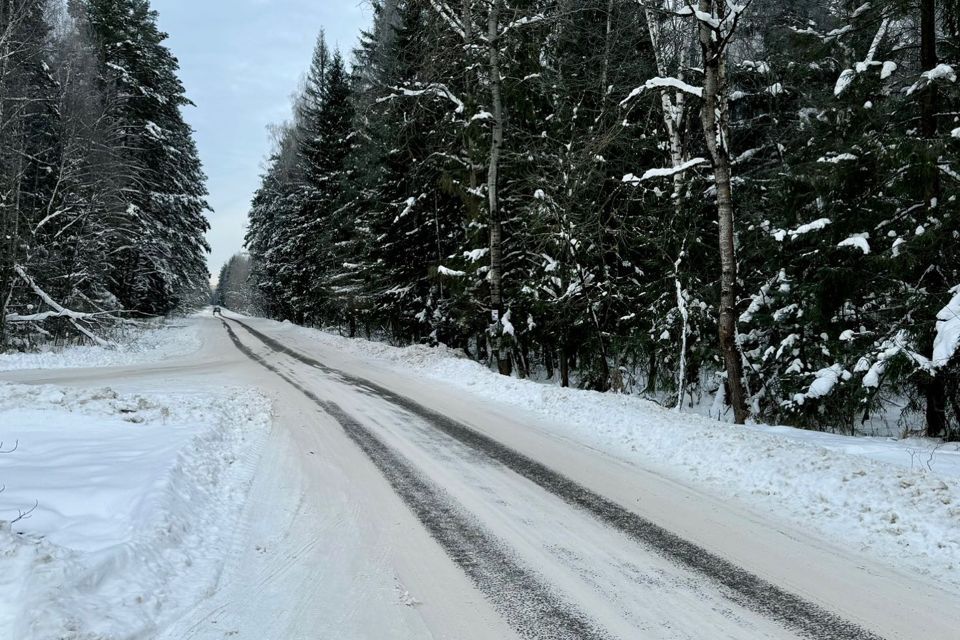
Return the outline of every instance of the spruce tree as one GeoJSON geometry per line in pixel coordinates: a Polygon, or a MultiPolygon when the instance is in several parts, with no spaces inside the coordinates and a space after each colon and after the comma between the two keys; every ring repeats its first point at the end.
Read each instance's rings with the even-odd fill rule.
{"type": "Polygon", "coordinates": [[[206,276],[205,255],[209,248],[203,236],[209,227],[203,212],[207,209],[205,179],[190,128],[183,119],[181,109],[191,104],[177,75],[178,61],[164,44],[166,35],[157,28],[156,13],[151,10],[147,0],[88,0],[86,12],[99,48],[104,84],[115,87],[123,98],[118,115],[124,129],[130,162],[140,170],[137,182],[128,189],[127,215],[139,238],[137,245],[117,248],[116,293],[125,307],[151,313],[165,313],[176,307],[186,293],[205,287],[206,276]]]}

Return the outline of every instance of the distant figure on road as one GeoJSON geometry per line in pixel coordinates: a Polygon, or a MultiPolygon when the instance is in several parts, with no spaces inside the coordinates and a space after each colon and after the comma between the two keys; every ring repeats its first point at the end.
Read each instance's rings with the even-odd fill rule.
{"type": "Polygon", "coordinates": [[[219,306],[215,306],[213,310],[213,315],[215,316],[220,315],[222,318],[222,315],[221,310],[219,306]]]}

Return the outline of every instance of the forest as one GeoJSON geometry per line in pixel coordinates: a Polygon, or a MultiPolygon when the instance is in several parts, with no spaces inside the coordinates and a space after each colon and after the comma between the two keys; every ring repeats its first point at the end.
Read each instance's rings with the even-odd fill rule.
{"type": "MultiPolygon", "coordinates": [[[[295,101],[293,120],[274,127],[275,144],[251,207],[245,252],[224,265],[219,294],[231,308],[400,343],[448,344],[504,373],[590,389],[643,395],[667,406],[702,407],[738,423],[750,420],[869,433],[881,423],[937,437],[960,437],[960,82],[960,1],[666,0],[376,0],[371,24],[352,52],[330,51],[321,36],[295,101]]],[[[181,113],[190,103],[148,0],[1,0],[0,25],[0,346],[15,350],[71,340],[103,343],[111,328],[141,316],[168,314],[207,300],[205,180],[192,134],[181,113]]]]}
{"type": "Polygon", "coordinates": [[[508,375],[541,377],[594,390],[642,394],[667,406],[708,404],[714,416],[869,434],[879,421],[932,436],[960,437],[960,82],[960,3],[956,0],[738,0],[460,0],[376,0],[373,22],[349,57],[330,51],[321,36],[295,103],[295,118],[275,129],[275,147],[251,207],[246,253],[224,267],[219,288],[243,300],[242,309],[281,319],[404,343],[448,344],[508,375]]]}
{"type": "Polygon", "coordinates": [[[178,62],[168,48],[147,0],[0,0],[0,351],[76,341],[108,344],[114,330],[141,317],[161,315],[207,301],[209,289],[205,179],[190,128],[183,119],[181,108],[190,105],[178,76],[178,62]]]}

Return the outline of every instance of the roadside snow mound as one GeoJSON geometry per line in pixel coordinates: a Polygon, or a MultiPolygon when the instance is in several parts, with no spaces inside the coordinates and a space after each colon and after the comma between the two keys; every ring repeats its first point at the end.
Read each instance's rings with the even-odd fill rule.
{"type": "Polygon", "coordinates": [[[290,335],[301,348],[315,344],[367,358],[466,390],[495,406],[510,406],[531,412],[540,428],[707,490],[723,498],[734,498],[753,508],[776,514],[802,528],[807,528],[854,551],[960,586],[960,444],[941,444],[931,440],[854,437],[765,425],[737,426],[668,409],[637,397],[572,389],[501,376],[451,349],[421,347],[398,348],[303,328],[274,325],[276,335],[290,335]]]}
{"type": "MultiPolygon", "coordinates": [[[[442,344],[435,347],[419,344],[398,348],[384,343],[348,338],[322,333],[322,335],[338,341],[343,341],[349,344],[349,350],[383,361],[403,366],[404,368],[427,372],[434,371],[439,367],[460,367],[475,374],[485,368],[466,356],[462,350],[450,348],[442,344]]],[[[304,330],[300,327],[285,326],[285,331],[304,330]]],[[[307,328],[305,331],[314,331],[307,328]]]]}
{"type": "Polygon", "coordinates": [[[111,349],[98,346],[74,346],[35,353],[12,353],[0,354],[0,371],[11,370],[123,366],[154,362],[185,355],[198,351],[202,343],[196,323],[174,322],[159,326],[137,330],[125,340],[121,340],[117,348],[111,349]]]}
{"type": "Polygon", "coordinates": [[[12,452],[0,455],[0,483],[7,485],[0,497],[0,526],[0,639],[45,640],[52,638],[95,638],[99,640],[147,637],[214,590],[225,559],[237,535],[235,530],[269,421],[269,403],[257,393],[242,391],[213,394],[120,395],[109,389],[89,391],[42,386],[1,385],[0,390],[0,438],[12,452]],[[11,525],[9,521],[36,505],[30,516],[11,525]]]}

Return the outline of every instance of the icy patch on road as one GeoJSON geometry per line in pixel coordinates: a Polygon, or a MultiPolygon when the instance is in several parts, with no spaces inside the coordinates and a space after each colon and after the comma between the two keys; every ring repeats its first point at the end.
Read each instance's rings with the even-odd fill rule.
{"type": "Polygon", "coordinates": [[[270,416],[268,402],[257,393],[235,390],[220,394],[121,395],[109,389],[89,391],[43,386],[1,385],[0,390],[0,438],[12,452],[0,455],[0,483],[7,487],[0,495],[0,637],[26,640],[58,638],[145,638],[209,594],[214,588],[231,544],[270,416]],[[29,517],[11,525],[9,521],[36,505],[29,517]]]}
{"type": "Polygon", "coordinates": [[[940,444],[932,440],[855,437],[764,425],[738,426],[667,409],[637,397],[572,389],[500,376],[452,349],[418,346],[399,348],[276,323],[273,334],[305,349],[312,343],[386,363],[406,375],[413,373],[458,387],[499,407],[515,407],[534,413],[550,432],[707,489],[720,497],[736,498],[756,509],[776,514],[843,546],[960,587],[960,443],[940,444]]]}
{"type": "Polygon", "coordinates": [[[0,371],[35,369],[80,368],[136,365],[157,362],[194,353],[199,350],[202,344],[197,323],[173,320],[161,325],[152,325],[136,329],[117,339],[117,348],[108,348],[92,345],[48,349],[37,353],[0,353],[0,371]]]}

